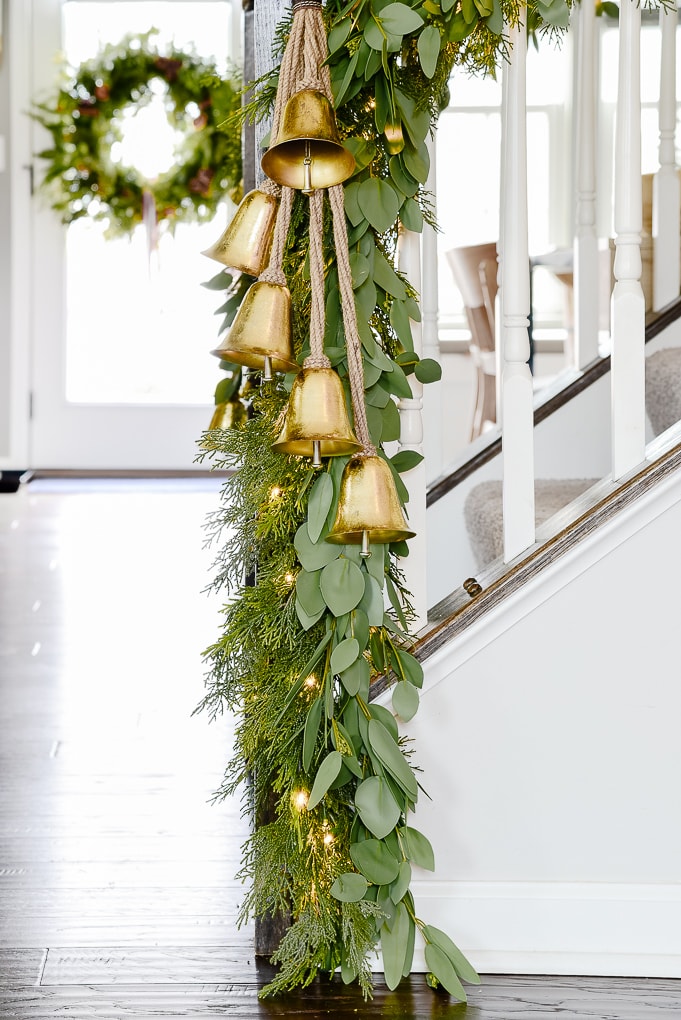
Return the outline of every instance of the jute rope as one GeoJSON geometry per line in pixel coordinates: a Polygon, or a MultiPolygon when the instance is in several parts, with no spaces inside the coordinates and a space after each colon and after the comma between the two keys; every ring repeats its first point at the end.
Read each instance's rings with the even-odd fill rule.
{"type": "MultiPolygon", "coordinates": [[[[328,43],[321,12],[321,3],[316,0],[293,0],[293,24],[282,62],[271,136],[276,142],[285,105],[294,92],[312,88],[323,93],[329,101],[333,102],[329,68],[325,63],[328,53],[328,43]]],[[[356,435],[363,447],[361,455],[376,455],[376,450],[370,438],[364,396],[364,371],[349,257],[349,250],[342,184],[328,189],[332,214],[342,312],[346,339],[348,370],[356,435]]],[[[311,353],[304,366],[328,367],[330,363],[323,351],[325,313],[322,239],[323,233],[323,192],[318,190],[310,196],[310,268],[312,300],[310,335],[311,353]]],[[[283,252],[290,221],[292,198],[291,189],[284,188],[274,236],[270,265],[261,278],[279,282],[284,275],[282,270],[283,252]]]]}
{"type": "Polygon", "coordinates": [[[310,196],[310,269],[311,291],[310,354],[305,360],[302,367],[330,368],[330,360],[324,353],[323,347],[325,320],[325,305],[323,251],[322,241],[323,237],[323,208],[324,194],[322,190],[315,190],[310,196]]]}

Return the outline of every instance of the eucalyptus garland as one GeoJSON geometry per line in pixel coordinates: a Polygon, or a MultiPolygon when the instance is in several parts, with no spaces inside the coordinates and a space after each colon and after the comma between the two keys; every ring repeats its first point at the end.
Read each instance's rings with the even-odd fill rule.
{"type": "MultiPolygon", "coordinates": [[[[380,944],[386,983],[393,989],[411,970],[417,933],[424,939],[429,983],[465,1001],[463,981],[479,982],[477,974],[448,935],[418,918],[410,886],[413,866],[435,868],[430,841],[409,822],[421,789],[412,749],[400,735],[394,715],[408,722],[417,711],[423,676],[409,633],[411,609],[398,562],[409,553],[405,542],[373,547],[372,557],[363,560],[357,546],[336,546],[324,541],[335,518],[345,457],[328,458],[318,473],[307,463],[272,451],[293,377],[282,382],[262,386],[251,400],[256,413],[238,428],[214,431],[203,437],[217,467],[237,468],[225,485],[223,506],[211,517],[210,532],[219,550],[212,589],[229,593],[223,633],[206,654],[210,669],[203,707],[214,717],[226,708],[238,714],[237,746],[218,797],[248,788],[247,809],[259,808],[273,789],[277,799],[276,820],[255,830],[245,846],[242,878],[250,883],[240,919],[286,911],[294,919],[273,958],[280,971],[262,995],[309,984],[319,972],[340,970],[344,982],[358,980],[366,996],[371,993],[371,961],[380,944]],[[371,684],[383,675],[393,680],[392,712],[370,700],[371,684]]],[[[396,400],[412,397],[408,375],[427,383],[440,377],[439,365],[415,354],[410,321],[419,321],[418,295],[395,266],[398,228],[419,231],[433,216],[425,186],[430,166],[426,137],[433,130],[455,62],[479,73],[493,72],[506,49],[501,24],[516,22],[521,13],[515,0],[326,1],[330,65],[339,127],[356,160],[356,171],[344,187],[354,294],[363,349],[366,405],[371,439],[391,467],[403,505],[409,494],[399,475],[419,463],[421,456],[405,449],[388,460],[382,446],[400,437],[396,400]]],[[[310,289],[306,249],[308,201],[296,196],[283,268],[292,294],[295,353],[300,364],[309,351],[310,289]]],[[[324,231],[326,317],[325,352],[346,384],[348,372],[331,224],[324,231]]],[[[249,281],[222,271],[207,286],[226,290],[223,327],[229,326],[249,281]]],[[[258,81],[248,113],[259,117],[272,106],[278,70],[258,81]]],[[[566,1],[537,2],[532,9],[539,25],[559,26],[566,1]]],[[[284,22],[278,36],[282,46],[291,22],[284,22]]]]}
{"type": "Polygon", "coordinates": [[[52,134],[52,145],[38,154],[47,164],[43,182],[50,195],[51,203],[66,224],[85,216],[107,222],[109,236],[129,234],[145,217],[145,204],[152,200],[156,221],[173,228],[176,223],[210,221],[225,193],[238,198],[241,178],[241,136],[230,121],[240,106],[240,83],[221,79],[213,65],[174,47],[161,52],[151,44],[152,32],[139,36],[127,36],[118,46],[105,46],[96,58],[67,73],[54,98],[35,105],[33,116],[52,134]],[[155,179],[147,179],[135,168],[112,162],[111,146],[122,138],[121,114],[128,108],[146,106],[153,96],[153,82],[160,80],[165,86],[164,102],[170,124],[183,133],[183,141],[172,168],[155,179]]]}

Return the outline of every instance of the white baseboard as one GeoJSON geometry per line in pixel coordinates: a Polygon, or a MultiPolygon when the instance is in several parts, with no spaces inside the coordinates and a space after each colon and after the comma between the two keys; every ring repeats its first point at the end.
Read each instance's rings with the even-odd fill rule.
{"type": "MultiPolygon", "coordinates": [[[[446,931],[481,973],[627,976],[681,978],[681,884],[660,884],[449,882],[416,879],[412,884],[419,918],[446,931]]],[[[414,971],[426,971],[422,947],[415,952],[414,971]]]]}

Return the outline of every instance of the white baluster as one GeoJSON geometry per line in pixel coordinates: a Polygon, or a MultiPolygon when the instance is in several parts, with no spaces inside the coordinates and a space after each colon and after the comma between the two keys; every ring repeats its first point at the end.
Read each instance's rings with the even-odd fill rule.
{"type": "Polygon", "coordinates": [[[502,427],[503,419],[502,385],[504,361],[503,346],[503,266],[504,244],[504,220],[505,192],[506,142],[508,131],[507,115],[508,107],[508,64],[502,66],[502,87],[500,117],[501,121],[500,144],[500,174],[499,207],[500,211],[499,222],[499,237],[497,243],[497,260],[498,264],[497,279],[498,288],[495,303],[495,347],[496,369],[496,421],[498,429],[502,427]]]}
{"type": "Polygon", "coordinates": [[[577,177],[576,218],[574,244],[575,355],[577,367],[582,368],[598,357],[599,289],[598,243],[596,225],[596,115],[597,111],[595,25],[595,8],[593,2],[584,2],[578,5],[579,24],[576,87],[576,140],[577,154],[576,165],[577,177]]]}
{"type": "MultiPolygon", "coordinates": [[[[437,231],[432,227],[424,223],[422,238],[422,285],[421,300],[423,356],[440,362],[437,231]]],[[[442,414],[442,383],[433,383],[425,387],[423,408],[426,457],[426,473],[428,481],[438,477],[443,468],[442,435],[444,424],[442,414]]],[[[434,210],[437,216],[436,139],[429,136],[427,142],[430,159],[430,169],[425,188],[432,194],[434,210]]]]}
{"type": "Polygon", "coordinates": [[[240,65],[243,59],[243,9],[241,0],[231,0],[230,39],[230,60],[237,65],[240,65]]]}
{"type": "Polygon", "coordinates": [[[612,470],[614,479],[620,478],[643,460],[645,453],[644,349],[645,303],[640,280],[642,267],[640,249],[642,222],[640,65],[640,35],[641,15],[637,0],[622,0],[620,7],[618,97],[616,120],[614,197],[615,255],[614,268],[615,282],[611,305],[612,341],[611,383],[612,399],[612,470]]]}
{"type": "MultiPolygon", "coordinates": [[[[427,624],[426,553],[426,468],[423,462],[401,476],[409,492],[408,512],[410,528],[416,532],[416,537],[410,540],[410,556],[401,561],[407,588],[411,594],[416,616],[412,626],[415,632],[427,624]]],[[[412,399],[403,398],[398,401],[400,417],[400,450],[412,450],[423,455],[423,386],[412,373],[409,377],[412,393],[412,399]]],[[[409,230],[400,233],[399,250],[399,265],[417,292],[421,294],[421,264],[420,235],[409,230]]],[[[422,324],[411,320],[411,325],[415,352],[421,356],[423,340],[422,324]]]]}
{"type": "Polygon", "coordinates": [[[502,305],[502,331],[503,357],[502,400],[503,409],[502,444],[504,463],[503,499],[504,533],[504,560],[508,562],[532,544],[535,538],[534,487],[533,388],[528,361],[530,354],[528,323],[530,304],[527,207],[526,82],[526,32],[524,24],[509,29],[510,57],[505,69],[503,84],[507,92],[505,155],[502,178],[505,182],[502,209],[503,258],[502,267],[503,300],[502,305]]]}
{"type": "Polygon", "coordinates": [[[681,191],[675,156],[676,101],[676,83],[675,79],[676,47],[677,3],[673,0],[668,7],[660,7],[661,61],[659,109],[659,159],[660,167],[654,178],[653,187],[653,223],[654,253],[653,306],[658,310],[679,296],[681,267],[680,246],[681,191]]]}

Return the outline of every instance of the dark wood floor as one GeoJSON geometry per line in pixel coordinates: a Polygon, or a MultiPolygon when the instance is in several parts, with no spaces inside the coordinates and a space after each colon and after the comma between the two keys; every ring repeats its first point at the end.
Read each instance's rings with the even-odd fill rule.
{"type": "Polygon", "coordinates": [[[224,1017],[462,1017],[489,1020],[576,1018],[627,1020],[681,1017],[681,981],[487,977],[465,1007],[431,992],[420,975],[392,994],[377,980],[375,1002],[366,1006],[357,991],[326,980],[299,994],[262,1004],[256,996],[269,971],[252,959],[252,932],[234,926],[241,888],[234,880],[244,828],[236,803],[209,806],[231,743],[230,721],[211,726],[190,714],[201,693],[202,669],[198,653],[217,633],[217,605],[199,594],[208,576],[210,556],[201,550],[200,526],[205,513],[217,504],[217,483],[210,481],[69,482],[34,482],[15,495],[0,494],[0,1017],[20,1020],[224,1017]]]}

